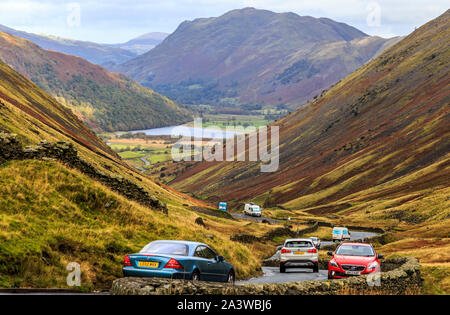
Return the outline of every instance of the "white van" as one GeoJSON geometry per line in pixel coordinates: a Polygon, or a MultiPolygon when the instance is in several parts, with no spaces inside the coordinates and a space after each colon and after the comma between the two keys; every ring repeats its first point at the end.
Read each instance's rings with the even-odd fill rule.
{"type": "Polygon", "coordinates": [[[245,214],[250,216],[261,217],[262,215],[261,207],[252,203],[247,203],[249,204],[245,204],[244,213],[245,214]]]}
{"type": "Polygon", "coordinates": [[[334,227],[332,233],[332,240],[333,242],[337,241],[341,241],[350,240],[350,233],[348,229],[344,227],[334,227]]]}

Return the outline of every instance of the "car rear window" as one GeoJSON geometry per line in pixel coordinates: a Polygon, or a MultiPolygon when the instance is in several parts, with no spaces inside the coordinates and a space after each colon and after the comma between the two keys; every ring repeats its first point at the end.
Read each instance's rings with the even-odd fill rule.
{"type": "Polygon", "coordinates": [[[336,250],[336,255],[357,256],[361,256],[370,257],[375,255],[372,247],[368,246],[354,245],[342,245],[336,250]]]}
{"type": "Polygon", "coordinates": [[[290,242],[286,242],[285,247],[292,248],[300,248],[313,247],[313,244],[309,241],[288,241],[290,242]]]}
{"type": "Polygon", "coordinates": [[[188,254],[188,246],[184,244],[180,243],[158,242],[153,242],[143,248],[140,253],[143,254],[159,254],[170,255],[187,256],[188,254]]]}

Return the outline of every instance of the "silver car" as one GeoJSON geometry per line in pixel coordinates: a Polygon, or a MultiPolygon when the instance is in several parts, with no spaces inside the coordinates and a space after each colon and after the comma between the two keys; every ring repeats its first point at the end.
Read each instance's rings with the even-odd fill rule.
{"type": "Polygon", "coordinates": [[[321,243],[320,239],[317,237],[310,237],[310,238],[313,242],[313,243],[317,249],[320,249],[321,243]]]}
{"type": "Polygon", "coordinates": [[[314,273],[319,271],[318,263],[319,257],[318,250],[313,243],[312,239],[287,239],[281,249],[280,254],[280,272],[283,273],[285,272],[287,268],[312,268],[314,273]]]}

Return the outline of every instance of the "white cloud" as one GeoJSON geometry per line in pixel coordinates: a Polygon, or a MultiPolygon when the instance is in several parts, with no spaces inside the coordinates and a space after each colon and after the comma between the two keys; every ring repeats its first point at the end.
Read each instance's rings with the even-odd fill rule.
{"type": "Polygon", "coordinates": [[[288,0],[133,0],[69,0],[65,1],[51,0],[0,0],[0,24],[37,33],[47,33],[67,37],[71,37],[102,42],[120,42],[143,33],[153,31],[161,31],[172,32],[182,21],[203,17],[218,16],[230,10],[249,6],[279,12],[294,12],[300,15],[310,15],[316,17],[326,17],[355,26],[368,34],[377,35],[405,35],[421,25],[441,14],[448,9],[448,0],[411,0],[407,1],[399,0],[288,0]],[[81,23],[79,27],[68,27],[66,5],[72,2],[78,2],[81,7],[81,23]],[[371,2],[379,3],[381,10],[380,26],[367,25],[367,17],[369,13],[366,5],[371,2]]]}

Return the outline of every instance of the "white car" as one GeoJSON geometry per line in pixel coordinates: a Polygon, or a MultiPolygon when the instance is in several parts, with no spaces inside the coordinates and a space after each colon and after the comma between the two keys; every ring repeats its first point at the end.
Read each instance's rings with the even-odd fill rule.
{"type": "Polygon", "coordinates": [[[248,203],[250,204],[245,204],[244,211],[245,214],[250,216],[261,217],[262,215],[261,207],[252,203],[248,203]]]}
{"type": "Polygon", "coordinates": [[[313,243],[317,249],[320,249],[321,243],[320,239],[317,237],[310,237],[310,238],[313,242],[313,243]]]}
{"type": "Polygon", "coordinates": [[[280,252],[280,272],[283,273],[285,272],[287,268],[312,268],[314,273],[319,271],[318,260],[319,262],[319,256],[318,251],[311,239],[287,239],[284,244],[280,252]]]}

